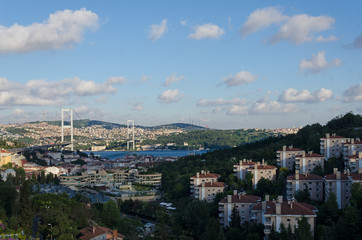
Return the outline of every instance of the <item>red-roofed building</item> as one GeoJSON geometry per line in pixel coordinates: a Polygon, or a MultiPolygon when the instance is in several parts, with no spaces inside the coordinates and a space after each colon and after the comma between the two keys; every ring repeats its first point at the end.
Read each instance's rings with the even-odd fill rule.
{"type": "Polygon", "coordinates": [[[344,158],[345,160],[345,166],[353,173],[362,173],[362,152],[358,152],[360,153],[354,155],[348,156],[344,158]]]}
{"type": "Polygon", "coordinates": [[[305,217],[310,225],[311,235],[314,236],[314,232],[316,221],[316,216],[317,208],[311,205],[301,202],[287,201],[283,201],[283,197],[279,196],[277,200],[269,201],[269,197],[267,194],[265,197],[265,201],[259,203],[252,207],[251,214],[251,218],[254,222],[264,224],[265,228],[265,233],[269,234],[272,227],[274,224],[275,231],[279,232],[281,231],[280,227],[283,223],[287,228],[289,224],[294,232],[294,227],[298,227],[298,221],[304,217],[305,217]]]}
{"type": "Polygon", "coordinates": [[[323,177],[313,174],[308,174],[310,173],[306,172],[303,174],[299,174],[299,170],[295,170],[295,175],[289,176],[287,178],[287,197],[289,200],[293,199],[295,195],[298,191],[302,191],[305,189],[309,190],[311,200],[322,201],[323,199],[323,185],[324,181],[323,177]]]}
{"type": "Polygon", "coordinates": [[[303,154],[295,157],[295,169],[300,171],[298,172],[302,173],[309,172],[313,171],[316,166],[321,166],[323,170],[324,168],[324,157],[323,155],[311,152],[305,153],[304,151],[303,154]]]}
{"type": "Polygon", "coordinates": [[[123,235],[118,233],[117,230],[112,230],[108,228],[99,226],[89,226],[91,227],[84,228],[80,230],[80,235],[81,233],[80,239],[83,240],[123,240],[124,236],[123,235]]]}
{"type": "Polygon", "coordinates": [[[218,192],[219,193],[223,193],[225,189],[225,184],[222,182],[202,182],[200,185],[196,186],[195,185],[194,191],[195,189],[194,196],[195,198],[201,200],[199,201],[205,200],[208,202],[213,202],[218,192]]]}
{"type": "Polygon", "coordinates": [[[238,165],[234,165],[234,169],[235,175],[239,178],[243,180],[248,172],[252,173],[253,176],[252,181],[254,189],[256,189],[257,185],[257,184],[261,178],[267,179],[271,181],[277,180],[276,179],[276,173],[277,167],[265,164],[264,159],[260,165],[260,162],[252,162],[250,159],[249,161],[243,160],[245,161],[240,161],[238,165]]]}
{"type": "Polygon", "coordinates": [[[219,202],[219,212],[220,222],[223,227],[228,227],[231,219],[231,214],[234,207],[239,212],[241,224],[245,222],[246,221],[250,221],[251,210],[252,206],[256,205],[257,203],[261,201],[261,198],[257,196],[250,195],[246,195],[241,193],[237,193],[237,190],[234,190],[233,195],[229,195],[223,199],[219,202]]]}
{"type": "Polygon", "coordinates": [[[351,138],[353,139],[348,139],[346,143],[344,143],[343,148],[343,155],[345,156],[358,155],[358,153],[362,152],[362,141],[358,138],[355,139],[351,138]]]}
{"type": "Polygon", "coordinates": [[[338,157],[342,156],[343,152],[344,145],[349,139],[345,137],[339,136],[335,134],[329,135],[331,134],[326,134],[326,137],[320,139],[320,151],[323,156],[324,154],[325,159],[328,159],[332,157],[338,157]]]}
{"type": "Polygon", "coordinates": [[[291,147],[293,146],[287,147],[288,146],[283,146],[283,149],[277,151],[277,162],[280,167],[284,167],[288,169],[289,170],[293,170],[293,168],[295,161],[295,157],[303,154],[305,151],[301,149],[295,148],[291,147]]]}
{"type": "Polygon", "coordinates": [[[201,170],[201,173],[197,172],[196,175],[191,177],[190,180],[190,191],[192,196],[194,197],[194,189],[197,185],[198,186],[203,183],[209,182],[217,182],[217,181],[220,176],[219,174],[211,173],[208,171],[201,170]]]}

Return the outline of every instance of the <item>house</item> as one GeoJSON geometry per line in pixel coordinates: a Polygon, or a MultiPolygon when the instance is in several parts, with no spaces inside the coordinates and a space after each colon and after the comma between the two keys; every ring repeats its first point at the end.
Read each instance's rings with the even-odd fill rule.
{"type": "Polygon", "coordinates": [[[282,223],[287,228],[289,224],[294,232],[294,227],[298,228],[298,221],[304,217],[305,217],[310,225],[311,235],[314,236],[315,227],[317,214],[315,213],[318,211],[316,207],[303,202],[287,201],[283,201],[283,197],[279,196],[277,200],[269,201],[269,195],[265,195],[265,201],[259,203],[253,206],[251,212],[251,218],[253,222],[260,223],[264,225],[265,229],[265,234],[268,235],[273,225],[275,231],[280,232],[282,223]]]}
{"type": "Polygon", "coordinates": [[[304,191],[302,190],[307,189],[310,194],[310,197],[312,200],[321,201],[323,200],[323,186],[324,180],[322,176],[317,175],[306,172],[302,174],[299,173],[299,170],[296,170],[294,175],[290,176],[287,177],[287,199],[292,200],[297,192],[300,191],[304,191]]]}
{"type": "Polygon", "coordinates": [[[112,230],[108,228],[99,226],[89,226],[89,227],[81,229],[80,232],[81,236],[80,237],[81,240],[123,240],[124,238],[124,236],[123,235],[118,233],[117,230],[112,230]]]}
{"type": "Polygon", "coordinates": [[[219,202],[219,210],[220,224],[224,227],[228,227],[230,222],[233,208],[235,208],[239,212],[241,224],[247,221],[250,221],[251,211],[252,207],[262,200],[259,196],[247,195],[244,193],[238,193],[237,190],[234,190],[233,195],[229,195],[223,199],[219,202]]]}

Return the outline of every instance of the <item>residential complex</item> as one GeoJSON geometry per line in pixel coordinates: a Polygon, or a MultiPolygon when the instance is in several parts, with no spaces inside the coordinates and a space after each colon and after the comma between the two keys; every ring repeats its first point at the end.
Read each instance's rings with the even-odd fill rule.
{"type": "Polygon", "coordinates": [[[323,177],[319,176],[320,175],[311,174],[307,172],[300,174],[298,170],[296,170],[294,175],[288,176],[287,179],[287,189],[286,191],[288,200],[292,200],[297,192],[306,189],[308,190],[311,199],[317,201],[322,201],[323,199],[323,187],[324,181],[323,177]]]}
{"type": "Polygon", "coordinates": [[[326,137],[320,139],[320,151],[323,156],[327,159],[333,157],[341,157],[344,150],[344,143],[346,143],[349,139],[345,137],[339,136],[335,134],[329,135],[331,134],[326,134],[326,137]]]}
{"type": "Polygon", "coordinates": [[[281,230],[281,223],[287,228],[289,224],[294,232],[294,227],[298,227],[298,221],[305,217],[310,225],[311,234],[313,237],[315,228],[317,214],[316,216],[317,209],[313,206],[302,202],[287,201],[283,201],[283,197],[279,196],[277,200],[270,201],[268,195],[265,196],[265,201],[259,203],[252,207],[251,212],[251,218],[253,222],[260,223],[264,225],[266,234],[269,234],[273,225],[275,231],[280,232],[281,230]]]}
{"type": "Polygon", "coordinates": [[[192,197],[198,198],[199,197],[195,197],[195,188],[203,183],[206,183],[217,182],[220,175],[218,174],[208,172],[210,171],[201,170],[201,172],[197,172],[196,175],[191,177],[190,180],[190,192],[192,197]]]}
{"type": "Polygon", "coordinates": [[[195,192],[194,193],[194,198],[201,200],[201,201],[204,200],[208,202],[213,202],[215,198],[218,193],[223,193],[225,189],[225,184],[222,182],[203,182],[199,185],[194,187],[195,192]]]}
{"type": "Polygon", "coordinates": [[[306,152],[305,151],[297,148],[293,148],[292,146],[288,147],[287,146],[283,146],[283,149],[277,151],[277,162],[280,167],[284,167],[288,169],[289,170],[293,170],[293,168],[295,165],[295,157],[297,156],[304,155],[302,154],[306,152]]]}
{"type": "Polygon", "coordinates": [[[233,190],[233,195],[228,195],[223,199],[219,202],[219,214],[220,222],[223,227],[228,227],[231,219],[232,211],[235,208],[238,212],[240,216],[240,222],[241,224],[247,221],[250,222],[251,210],[254,205],[261,201],[261,198],[257,196],[251,195],[247,195],[244,193],[237,193],[237,190],[233,190]]]}
{"type": "Polygon", "coordinates": [[[295,168],[297,171],[298,169],[300,173],[304,173],[313,171],[316,166],[318,166],[322,167],[323,170],[324,168],[324,156],[316,153],[310,152],[307,153],[303,152],[302,155],[295,156],[295,168]]]}
{"type": "Polygon", "coordinates": [[[236,176],[240,179],[244,180],[247,173],[251,173],[253,177],[252,182],[254,189],[256,189],[257,185],[257,184],[261,178],[267,179],[271,181],[275,181],[276,179],[276,171],[277,167],[265,164],[264,159],[260,165],[260,162],[252,162],[251,160],[247,160],[243,159],[245,160],[239,162],[239,164],[235,165],[234,166],[234,171],[236,176]]]}

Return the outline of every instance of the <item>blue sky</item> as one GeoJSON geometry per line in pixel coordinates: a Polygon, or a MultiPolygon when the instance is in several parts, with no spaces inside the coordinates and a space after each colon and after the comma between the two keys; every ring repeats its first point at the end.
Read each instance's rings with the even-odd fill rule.
{"type": "Polygon", "coordinates": [[[362,113],[362,2],[350,0],[348,6],[341,1],[283,1],[210,1],[0,1],[0,123],[11,123],[38,120],[59,120],[61,108],[72,108],[76,111],[75,119],[85,118],[124,123],[129,119],[134,119],[136,124],[150,126],[168,123],[183,122],[224,129],[255,128],[280,128],[304,125],[319,122],[323,124],[335,116],[349,112],[362,113]]]}

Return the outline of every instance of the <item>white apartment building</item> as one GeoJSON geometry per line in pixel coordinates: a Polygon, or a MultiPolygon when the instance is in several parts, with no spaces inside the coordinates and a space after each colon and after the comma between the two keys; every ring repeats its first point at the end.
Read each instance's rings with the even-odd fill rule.
{"type": "Polygon", "coordinates": [[[329,135],[331,134],[326,134],[326,137],[320,139],[320,151],[323,156],[324,154],[325,159],[328,159],[332,157],[341,157],[343,153],[344,149],[344,145],[349,139],[349,138],[338,136],[335,134],[329,135]]]}
{"type": "Polygon", "coordinates": [[[220,176],[219,174],[211,173],[208,171],[201,170],[201,172],[197,172],[196,175],[191,177],[190,180],[190,192],[192,197],[194,197],[195,187],[201,185],[202,183],[206,183],[217,182],[217,181],[220,176]]]}
{"type": "Polygon", "coordinates": [[[295,157],[297,156],[304,155],[302,154],[306,152],[304,150],[296,148],[291,147],[293,146],[287,147],[288,146],[283,146],[283,149],[277,151],[277,162],[280,167],[284,167],[288,169],[289,170],[293,170],[293,166],[295,162],[295,157]]]}
{"type": "Polygon", "coordinates": [[[324,165],[325,159],[324,161],[324,156],[316,153],[310,152],[307,153],[303,152],[302,155],[295,156],[295,169],[300,171],[298,172],[302,173],[309,172],[313,171],[316,166],[321,166],[324,170],[324,165]]]}
{"type": "Polygon", "coordinates": [[[195,189],[194,196],[195,198],[200,200],[201,201],[205,200],[207,202],[213,202],[215,198],[218,193],[223,193],[225,189],[225,184],[222,182],[202,182],[200,185],[196,186],[195,185],[194,191],[195,189]]]}

